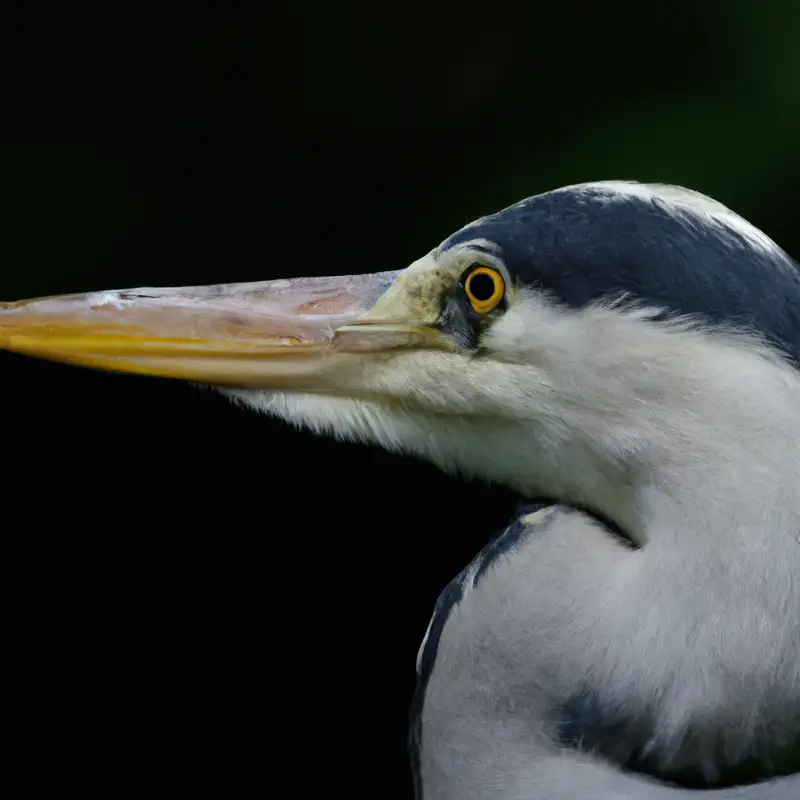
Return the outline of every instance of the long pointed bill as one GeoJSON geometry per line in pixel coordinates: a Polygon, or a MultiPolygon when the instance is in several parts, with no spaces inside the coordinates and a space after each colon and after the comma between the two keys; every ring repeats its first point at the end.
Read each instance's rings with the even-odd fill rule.
{"type": "Polygon", "coordinates": [[[397,279],[399,272],[384,272],[370,275],[298,279],[198,287],[141,289],[70,295],[0,304],[0,348],[33,356],[95,368],[242,387],[317,387],[318,377],[356,353],[372,352],[412,346],[441,346],[442,336],[434,329],[408,319],[359,320],[397,279]]]}

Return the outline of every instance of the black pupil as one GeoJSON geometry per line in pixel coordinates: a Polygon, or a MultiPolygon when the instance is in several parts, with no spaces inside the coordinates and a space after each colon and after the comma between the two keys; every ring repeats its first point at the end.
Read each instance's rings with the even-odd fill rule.
{"type": "Polygon", "coordinates": [[[469,285],[470,292],[475,299],[481,302],[485,302],[491,299],[495,292],[496,285],[494,277],[489,274],[481,272],[472,276],[469,285]]]}

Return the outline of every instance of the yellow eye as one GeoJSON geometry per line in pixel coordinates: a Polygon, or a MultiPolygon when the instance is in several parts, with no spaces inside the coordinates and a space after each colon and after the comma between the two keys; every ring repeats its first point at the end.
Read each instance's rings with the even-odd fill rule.
{"type": "Polygon", "coordinates": [[[505,282],[500,272],[492,267],[482,266],[475,266],[470,271],[464,284],[465,292],[474,311],[479,314],[487,314],[497,307],[505,295],[505,282]]]}

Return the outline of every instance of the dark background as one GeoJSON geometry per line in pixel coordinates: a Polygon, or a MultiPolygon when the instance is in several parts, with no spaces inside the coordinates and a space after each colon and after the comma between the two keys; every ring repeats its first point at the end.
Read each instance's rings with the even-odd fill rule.
{"type": "MultiPolygon", "coordinates": [[[[796,195],[800,169],[800,4],[787,0],[645,3],[637,2],[479,3],[463,2],[227,5],[151,13],[125,4],[38,6],[4,26],[7,87],[0,112],[0,299],[143,285],[178,285],[395,269],[417,258],[462,224],[529,194],[591,179],[622,178],[683,184],[713,195],[756,223],[794,255],[800,253],[796,195]]],[[[177,383],[94,373],[3,354],[0,359],[3,529],[14,546],[8,558],[14,638],[5,656],[18,674],[6,687],[21,712],[12,726],[17,761],[30,785],[51,780],[70,789],[100,786],[113,797],[135,785],[174,790],[222,777],[229,797],[238,783],[291,796],[407,797],[411,791],[404,744],[416,653],[438,593],[516,506],[506,493],[445,478],[430,467],[362,447],[333,444],[234,408],[218,395],[177,383]]]]}

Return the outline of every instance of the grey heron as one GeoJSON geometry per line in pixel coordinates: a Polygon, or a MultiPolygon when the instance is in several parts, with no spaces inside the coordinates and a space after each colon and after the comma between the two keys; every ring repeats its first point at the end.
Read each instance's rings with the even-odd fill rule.
{"type": "Polygon", "coordinates": [[[417,455],[451,471],[507,485],[524,498],[548,498],[547,507],[524,511],[442,592],[418,655],[411,742],[417,794],[426,800],[486,799],[667,798],[686,793],[688,784],[727,785],[712,796],[761,799],[800,797],[800,775],[795,775],[800,721],[800,292],[800,268],[782,249],[744,219],[704,195],[678,187],[609,181],[567,187],[535,196],[469,224],[405,269],[377,274],[168,289],[117,290],[8,303],[0,310],[0,348],[95,368],[158,375],[218,386],[235,401],[315,431],[417,455]]]}

